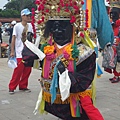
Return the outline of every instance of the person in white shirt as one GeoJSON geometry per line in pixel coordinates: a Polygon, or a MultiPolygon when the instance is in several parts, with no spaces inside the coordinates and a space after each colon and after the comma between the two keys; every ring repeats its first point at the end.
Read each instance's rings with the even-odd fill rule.
{"type": "Polygon", "coordinates": [[[13,57],[17,56],[16,57],[17,61],[17,66],[14,70],[12,77],[11,81],[10,79],[9,88],[9,92],[10,94],[14,94],[14,90],[15,90],[17,86],[19,86],[19,90],[21,90],[27,92],[31,92],[30,89],[26,88],[28,87],[28,79],[30,75],[31,71],[31,67],[25,67],[24,63],[22,61],[22,51],[24,47],[24,41],[25,41],[27,36],[27,32],[32,32],[33,34],[33,31],[31,23],[27,23],[30,21],[30,15],[31,13],[29,9],[28,8],[21,10],[21,17],[22,21],[18,23],[14,26],[12,38],[11,47],[11,52],[10,56],[13,57]]]}

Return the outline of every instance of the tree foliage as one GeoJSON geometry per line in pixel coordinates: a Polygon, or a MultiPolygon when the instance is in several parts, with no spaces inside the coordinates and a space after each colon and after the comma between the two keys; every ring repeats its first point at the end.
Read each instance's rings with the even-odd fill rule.
{"type": "Polygon", "coordinates": [[[27,8],[31,10],[33,8],[37,9],[36,8],[36,5],[34,4],[35,0],[8,0],[8,3],[4,6],[4,10],[0,10],[0,16],[3,17],[16,17],[14,18],[19,17],[20,17],[20,11],[25,8],[27,8]]]}
{"type": "Polygon", "coordinates": [[[20,13],[16,10],[6,9],[4,11],[3,9],[0,13],[0,16],[3,17],[7,18],[11,17],[18,18],[20,17],[20,13]]]}

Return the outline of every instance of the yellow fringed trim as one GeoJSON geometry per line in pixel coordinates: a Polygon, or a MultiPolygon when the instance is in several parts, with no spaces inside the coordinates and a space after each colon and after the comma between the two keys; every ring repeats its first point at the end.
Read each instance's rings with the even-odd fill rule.
{"type": "MultiPolygon", "coordinates": [[[[74,98],[73,97],[77,100],[80,100],[80,97],[79,96],[83,97],[88,96],[91,98],[92,98],[92,91],[90,90],[85,90],[87,91],[76,93],[70,93],[70,97],[69,97],[64,101],[61,100],[61,95],[59,94],[56,95],[56,101],[55,99],[54,104],[69,104],[70,102],[70,98],[74,98]]],[[[49,103],[51,103],[51,94],[47,92],[43,91],[43,100],[44,100],[49,103]]]]}
{"type": "MultiPolygon", "coordinates": [[[[63,102],[61,99],[61,95],[59,94],[56,95],[56,100],[53,102],[56,104],[68,104],[70,100],[68,99],[70,98],[67,99],[63,102]]],[[[51,94],[47,92],[43,91],[43,98],[46,102],[51,103],[51,94]]]]}

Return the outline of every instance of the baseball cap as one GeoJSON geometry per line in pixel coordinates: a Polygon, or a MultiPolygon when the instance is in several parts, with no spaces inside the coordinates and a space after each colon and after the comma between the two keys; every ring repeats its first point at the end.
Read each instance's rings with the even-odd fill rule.
{"type": "Polygon", "coordinates": [[[11,23],[13,25],[17,24],[15,23],[17,22],[13,20],[11,23]]]}
{"type": "Polygon", "coordinates": [[[30,11],[27,7],[25,10],[24,8],[21,12],[21,16],[26,15],[32,14],[31,13],[30,11]]]}

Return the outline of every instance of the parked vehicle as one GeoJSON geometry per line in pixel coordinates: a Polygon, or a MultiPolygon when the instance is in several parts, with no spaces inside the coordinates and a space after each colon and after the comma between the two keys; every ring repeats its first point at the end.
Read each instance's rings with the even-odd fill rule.
{"type": "Polygon", "coordinates": [[[9,28],[10,24],[11,23],[4,23],[1,27],[2,31],[4,32],[1,34],[6,36],[9,35],[9,32],[5,32],[5,29],[9,28]]]}

